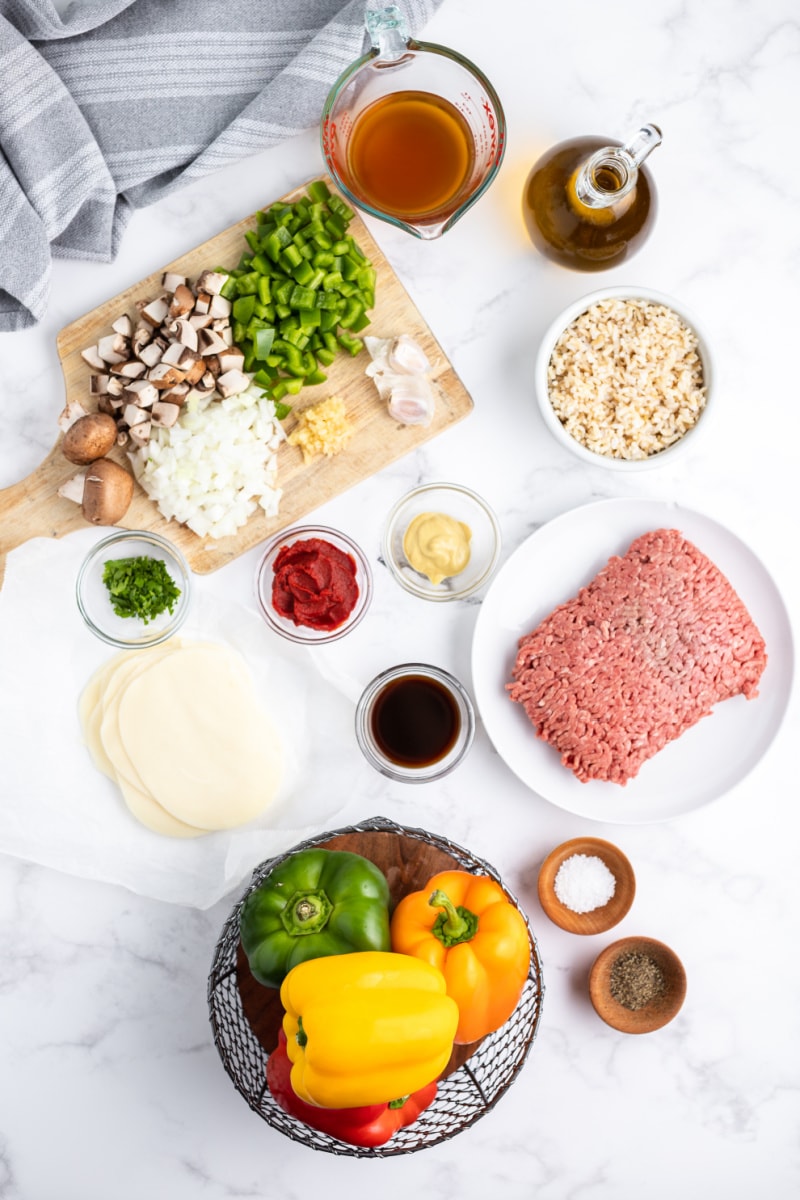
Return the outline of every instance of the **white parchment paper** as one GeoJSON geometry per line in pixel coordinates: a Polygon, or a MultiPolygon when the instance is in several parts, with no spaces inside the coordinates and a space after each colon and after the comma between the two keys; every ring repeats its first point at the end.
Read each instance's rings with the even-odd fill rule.
{"type": "Polygon", "coordinates": [[[257,864],[326,827],[352,793],[354,765],[353,701],[327,672],[325,678],[316,668],[311,651],[284,641],[266,627],[253,606],[206,595],[195,586],[190,615],[178,636],[224,641],[243,654],[253,674],[261,700],[283,735],[288,769],[277,801],[261,818],[241,829],[194,839],[168,839],[143,828],[129,813],[114,784],[95,769],[83,740],[77,713],[78,697],[93,671],[119,651],[95,638],[84,626],[75,602],[74,587],[81,560],[98,536],[95,529],[58,541],[35,539],[9,555],[0,601],[0,851],[81,877],[112,882],[160,900],[206,909],[243,881],[257,864]]]}

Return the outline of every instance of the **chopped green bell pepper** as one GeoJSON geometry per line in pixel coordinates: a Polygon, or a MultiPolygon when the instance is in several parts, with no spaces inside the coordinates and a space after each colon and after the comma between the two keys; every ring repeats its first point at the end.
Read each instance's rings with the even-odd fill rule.
{"type": "Polygon", "coordinates": [[[385,876],[375,864],[358,854],[316,848],[299,851],[278,864],[244,902],[240,917],[241,941],[253,976],[265,986],[278,987],[291,969],[300,962],[319,957],[369,950],[389,951],[391,947],[389,925],[389,889],[385,876]]]}

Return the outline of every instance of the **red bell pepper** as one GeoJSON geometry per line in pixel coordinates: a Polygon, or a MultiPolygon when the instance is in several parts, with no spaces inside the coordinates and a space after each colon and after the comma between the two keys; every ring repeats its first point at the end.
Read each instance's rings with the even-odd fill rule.
{"type": "Polygon", "coordinates": [[[434,1081],[408,1096],[391,1102],[359,1107],[329,1108],[312,1105],[299,1098],[292,1089],[290,1080],[291,1064],[286,1051],[286,1037],[281,1028],[277,1048],[269,1055],[266,1071],[267,1081],[270,1092],[282,1109],[314,1129],[356,1146],[374,1147],[386,1144],[397,1130],[412,1123],[434,1100],[438,1084],[434,1081]]]}

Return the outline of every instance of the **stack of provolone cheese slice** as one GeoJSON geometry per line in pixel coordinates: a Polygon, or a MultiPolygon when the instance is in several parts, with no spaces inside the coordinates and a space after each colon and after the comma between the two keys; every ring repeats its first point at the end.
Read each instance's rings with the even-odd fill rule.
{"type": "Polygon", "coordinates": [[[275,797],[282,776],[283,754],[279,736],[261,705],[249,670],[237,652],[220,643],[171,640],[153,648],[120,653],[96,672],[80,697],[79,714],[86,741],[95,765],[118,785],[131,814],[153,831],[173,837],[191,837],[244,824],[259,816],[275,797]]]}

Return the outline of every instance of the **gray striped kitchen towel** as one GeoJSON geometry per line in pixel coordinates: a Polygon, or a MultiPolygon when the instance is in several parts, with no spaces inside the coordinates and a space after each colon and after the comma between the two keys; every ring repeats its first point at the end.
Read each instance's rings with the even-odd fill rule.
{"type": "MultiPolygon", "coordinates": [[[[128,215],[188,183],[310,127],[318,121],[327,91],[344,68],[365,50],[364,11],[383,5],[365,0],[77,0],[67,5],[46,0],[0,0],[0,332],[21,329],[40,321],[47,308],[52,256],[107,262],[114,258],[128,215]]],[[[443,0],[400,0],[410,32],[418,33],[443,0]]]]}

